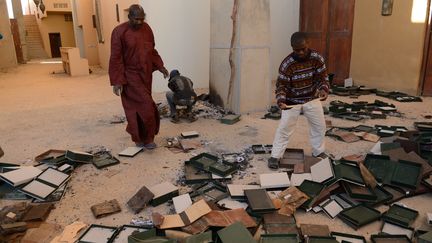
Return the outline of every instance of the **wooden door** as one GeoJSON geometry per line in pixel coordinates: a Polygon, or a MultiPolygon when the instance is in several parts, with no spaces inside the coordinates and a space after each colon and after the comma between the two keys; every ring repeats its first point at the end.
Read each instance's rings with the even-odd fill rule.
{"type": "Polygon", "coordinates": [[[427,29],[425,41],[425,52],[423,58],[423,66],[422,73],[421,77],[423,77],[421,81],[422,81],[422,95],[427,96],[432,96],[432,34],[431,11],[431,1],[429,0],[428,7],[429,18],[428,19],[427,29]]]}
{"type": "Polygon", "coordinates": [[[311,48],[315,49],[321,53],[325,58],[329,73],[335,73],[333,82],[337,84],[342,84],[344,79],[349,77],[351,54],[352,38],[355,0],[300,0],[300,30],[306,32],[308,36],[311,48]]]}
{"type": "Polygon", "coordinates": [[[25,64],[22,48],[19,31],[18,23],[16,19],[10,19],[11,29],[12,34],[14,42],[15,52],[16,50],[16,55],[18,63],[23,64],[25,64]]]}
{"type": "Polygon", "coordinates": [[[49,33],[50,46],[51,50],[51,57],[54,58],[61,57],[60,49],[61,45],[61,38],[60,33],[49,33]]]}
{"type": "Polygon", "coordinates": [[[307,33],[309,43],[311,48],[316,50],[322,54],[325,58],[326,52],[326,47],[328,14],[328,0],[300,0],[300,30],[307,33]]]}

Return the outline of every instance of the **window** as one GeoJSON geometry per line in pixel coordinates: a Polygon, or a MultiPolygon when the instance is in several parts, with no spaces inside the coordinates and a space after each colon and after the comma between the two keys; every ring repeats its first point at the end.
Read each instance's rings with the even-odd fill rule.
{"type": "Polygon", "coordinates": [[[97,32],[98,40],[99,43],[104,43],[103,33],[102,29],[101,14],[100,6],[101,4],[100,0],[95,0],[95,23],[97,32]]]}
{"type": "Polygon", "coordinates": [[[65,23],[66,22],[73,22],[73,19],[72,14],[64,14],[65,23]]]}
{"type": "Polygon", "coordinates": [[[54,3],[53,6],[54,4],[54,8],[68,8],[68,3],[54,3]]]}

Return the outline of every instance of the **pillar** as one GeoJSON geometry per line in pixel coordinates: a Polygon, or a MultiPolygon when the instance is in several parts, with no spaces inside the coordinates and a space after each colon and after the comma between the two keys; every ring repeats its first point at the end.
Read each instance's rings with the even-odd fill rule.
{"type": "Polygon", "coordinates": [[[237,25],[236,32],[237,37],[234,42],[233,57],[235,68],[235,73],[232,85],[231,97],[228,96],[231,68],[230,70],[229,56],[231,44],[232,30],[232,22],[231,17],[234,0],[211,0],[211,38],[210,61],[210,95],[213,102],[237,113],[244,113],[254,111],[262,111],[266,109],[270,103],[270,89],[271,85],[269,67],[270,69],[270,9],[269,0],[242,0],[238,1],[237,25]]]}
{"type": "Polygon", "coordinates": [[[14,43],[11,31],[9,17],[7,9],[6,0],[0,0],[0,32],[4,38],[0,40],[0,68],[12,67],[17,65],[14,43]]]}
{"type": "Polygon", "coordinates": [[[14,17],[17,21],[19,30],[20,41],[23,54],[24,63],[28,62],[28,51],[26,41],[26,34],[24,22],[22,7],[21,0],[15,0],[17,1],[12,1],[11,0],[13,9],[14,17]]]}

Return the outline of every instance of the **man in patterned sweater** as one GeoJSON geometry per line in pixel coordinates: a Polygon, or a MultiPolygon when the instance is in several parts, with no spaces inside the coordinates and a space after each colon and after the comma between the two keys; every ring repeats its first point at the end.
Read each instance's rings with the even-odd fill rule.
{"type": "Polygon", "coordinates": [[[302,111],[308,121],[310,129],[309,134],[312,147],[312,155],[316,157],[325,157],[325,146],[324,142],[325,130],[325,123],[324,114],[321,102],[327,98],[329,90],[328,79],[324,58],[316,51],[308,48],[308,43],[304,32],[296,32],[291,37],[291,44],[293,52],[284,59],[280,66],[278,79],[276,85],[276,97],[278,105],[282,110],[282,116],[278,127],[274,139],[271,157],[268,161],[269,168],[276,169],[279,167],[279,160],[283,155],[290,138],[294,131],[298,117],[302,111]]]}

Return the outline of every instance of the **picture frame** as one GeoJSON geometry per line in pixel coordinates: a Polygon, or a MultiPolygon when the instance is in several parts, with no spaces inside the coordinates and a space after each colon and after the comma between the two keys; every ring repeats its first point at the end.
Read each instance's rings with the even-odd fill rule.
{"type": "Polygon", "coordinates": [[[393,4],[394,0],[382,0],[382,4],[381,15],[384,16],[391,16],[392,14],[393,4]]]}

